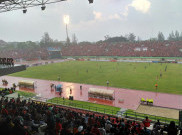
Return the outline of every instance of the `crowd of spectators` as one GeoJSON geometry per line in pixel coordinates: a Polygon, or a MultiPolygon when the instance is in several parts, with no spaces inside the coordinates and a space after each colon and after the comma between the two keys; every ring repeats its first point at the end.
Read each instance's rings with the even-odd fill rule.
{"type": "MultiPolygon", "coordinates": [[[[71,45],[63,46],[60,48],[62,56],[112,56],[143,57],[181,57],[182,55],[182,41],[144,41],[140,42],[129,42],[109,43],[102,43],[75,45],[71,45]]],[[[33,49],[25,49],[5,50],[1,50],[0,52],[0,56],[1,58],[6,57],[17,59],[32,60],[44,59],[48,59],[49,57],[49,52],[47,48],[35,48],[33,49]]]]}
{"type": "Polygon", "coordinates": [[[38,134],[42,133],[46,135],[157,135],[157,133],[161,133],[165,131],[168,132],[168,135],[177,135],[177,128],[174,122],[171,122],[171,124],[161,129],[161,125],[159,121],[154,124],[154,130],[148,130],[151,121],[147,118],[142,122],[107,116],[106,115],[96,114],[82,110],[77,110],[72,108],[62,107],[35,101],[28,100],[20,100],[20,98],[15,99],[13,98],[9,100],[4,97],[0,99],[0,133],[3,135],[21,135],[38,134]]]}
{"type": "Polygon", "coordinates": [[[37,48],[35,49],[23,49],[7,50],[1,50],[0,53],[0,57],[3,58],[12,58],[16,60],[19,59],[23,59],[28,61],[31,60],[46,59],[48,58],[48,53],[46,48],[42,48],[38,49],[37,48]]]}
{"type": "Polygon", "coordinates": [[[15,92],[15,88],[11,87],[13,88],[1,88],[0,91],[0,96],[3,96],[14,93],[15,92]]]}
{"type": "Polygon", "coordinates": [[[145,41],[141,42],[137,42],[133,43],[134,42],[108,43],[93,44],[85,45],[78,45],[66,46],[62,48],[62,55],[65,56],[118,56],[137,57],[181,57],[182,55],[182,41],[165,41],[161,42],[157,41],[145,41]]]}

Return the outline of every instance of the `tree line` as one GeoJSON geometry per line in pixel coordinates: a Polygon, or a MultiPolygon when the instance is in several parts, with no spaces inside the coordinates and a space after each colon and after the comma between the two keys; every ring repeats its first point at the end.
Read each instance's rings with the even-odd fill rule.
{"type": "MultiPolygon", "coordinates": [[[[40,41],[41,42],[34,42],[30,41],[22,42],[12,42],[5,44],[4,41],[1,40],[0,45],[0,50],[4,50],[10,49],[8,50],[15,49],[35,49],[44,47],[57,46],[74,45],[83,45],[94,44],[91,42],[86,41],[80,42],[78,42],[78,39],[75,34],[72,35],[72,39],[71,41],[68,37],[65,41],[60,42],[62,41],[55,40],[50,37],[48,32],[45,32],[42,37],[40,41]],[[3,46],[1,46],[1,43],[3,43],[3,46]]],[[[129,34],[122,36],[124,35],[112,37],[108,35],[104,36],[104,40],[97,41],[96,43],[101,43],[105,42],[106,43],[123,42],[136,42],[145,41],[138,36],[137,36],[133,33],[129,33],[129,34]]],[[[148,39],[148,41],[182,41],[182,31],[180,34],[180,32],[176,30],[177,31],[171,31],[173,32],[169,33],[168,37],[165,38],[164,34],[163,33],[159,31],[156,37],[148,39]]]]}
{"type": "MultiPolygon", "coordinates": [[[[97,41],[100,42],[134,42],[139,41],[137,42],[143,41],[145,40],[141,40],[141,39],[138,35],[138,38],[134,33],[130,33],[124,36],[120,35],[122,36],[111,37],[108,35],[107,35],[103,38],[105,38],[105,40],[97,41]]],[[[182,31],[180,34],[180,32],[176,30],[175,32],[173,31],[170,33],[169,34],[167,38],[166,39],[163,33],[159,31],[157,36],[153,38],[148,39],[148,41],[167,41],[165,40],[170,41],[182,41],[182,31]]]]}

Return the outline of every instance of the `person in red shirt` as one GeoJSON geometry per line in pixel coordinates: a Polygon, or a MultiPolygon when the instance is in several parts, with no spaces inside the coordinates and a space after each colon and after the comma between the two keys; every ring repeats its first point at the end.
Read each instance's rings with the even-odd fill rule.
{"type": "Polygon", "coordinates": [[[8,111],[3,104],[2,108],[1,113],[3,116],[7,116],[8,115],[8,111]]]}
{"type": "Polygon", "coordinates": [[[139,134],[142,132],[142,128],[140,124],[139,123],[136,129],[136,133],[139,134]]]}
{"type": "Polygon", "coordinates": [[[152,121],[148,119],[148,117],[146,117],[146,118],[143,122],[144,126],[146,127],[150,127],[150,122],[152,121]]]}
{"type": "Polygon", "coordinates": [[[97,124],[94,124],[93,128],[91,129],[91,133],[95,135],[101,135],[99,130],[97,124]]]}
{"type": "Polygon", "coordinates": [[[132,126],[136,126],[137,125],[136,121],[133,121],[132,124],[132,126]]]}
{"type": "Polygon", "coordinates": [[[56,135],[60,135],[58,134],[61,132],[62,128],[62,124],[60,123],[60,119],[56,119],[56,135]]]}

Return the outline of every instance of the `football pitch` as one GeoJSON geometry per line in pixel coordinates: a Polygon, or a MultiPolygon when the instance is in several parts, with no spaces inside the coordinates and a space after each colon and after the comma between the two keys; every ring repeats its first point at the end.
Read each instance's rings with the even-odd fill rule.
{"type": "Polygon", "coordinates": [[[58,80],[60,75],[60,81],[69,82],[88,84],[99,85],[106,86],[106,81],[109,80],[109,86],[112,87],[124,88],[140,90],[168,93],[178,94],[182,94],[182,64],[150,63],[137,63],[115,62],[104,62],[82,61],[68,61],[66,62],[56,63],[52,64],[34,67],[30,67],[25,71],[19,72],[10,75],[13,76],[38,79],[51,80],[58,80]],[[155,89],[155,84],[158,83],[158,90],[155,89]],[[162,75],[160,78],[160,74],[162,75]],[[166,72],[165,70],[166,67],[166,72]]]}

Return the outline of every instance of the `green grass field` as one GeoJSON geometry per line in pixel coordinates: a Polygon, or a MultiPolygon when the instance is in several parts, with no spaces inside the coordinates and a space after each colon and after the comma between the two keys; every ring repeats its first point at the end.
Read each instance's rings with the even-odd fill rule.
{"type": "Polygon", "coordinates": [[[67,62],[57,63],[41,66],[28,68],[26,71],[19,72],[11,75],[12,76],[41,79],[50,80],[58,80],[59,74],[61,81],[70,82],[89,84],[99,85],[106,86],[106,81],[109,80],[110,84],[108,84],[112,87],[126,88],[133,89],[151,91],[156,91],[154,86],[157,81],[158,83],[158,92],[170,93],[177,94],[182,94],[182,64],[172,64],[146,63],[142,63],[108,62],[102,62],[80,61],[69,61],[67,62]],[[162,73],[162,78],[159,77],[158,81],[156,80],[157,76],[160,76],[160,70],[162,73]],[[167,66],[167,72],[164,71],[166,64],[167,66]],[[146,65],[146,70],[145,68],[146,65]]]}

